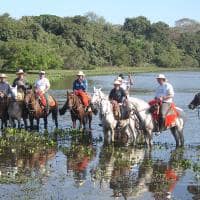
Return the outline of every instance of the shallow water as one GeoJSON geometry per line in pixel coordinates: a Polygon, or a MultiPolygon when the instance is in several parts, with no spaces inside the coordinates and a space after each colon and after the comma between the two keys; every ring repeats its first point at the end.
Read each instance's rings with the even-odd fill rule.
{"type": "MultiPolygon", "coordinates": [[[[143,148],[135,149],[131,147],[108,147],[103,145],[102,138],[102,128],[98,126],[99,121],[98,116],[94,116],[92,124],[93,129],[92,134],[92,138],[82,141],[76,139],[70,140],[60,139],[56,150],[52,149],[40,151],[33,155],[22,154],[8,150],[6,154],[0,154],[0,181],[5,173],[12,181],[6,183],[1,180],[0,187],[0,199],[70,199],[68,200],[79,199],[91,200],[96,199],[155,199],[200,199],[200,135],[199,130],[200,126],[200,122],[197,116],[197,111],[192,111],[187,108],[195,93],[199,91],[200,83],[200,72],[173,72],[165,74],[173,85],[176,93],[175,102],[179,107],[183,108],[187,115],[187,121],[184,129],[185,143],[185,148],[181,150],[175,150],[175,142],[168,130],[159,136],[154,136],[154,147],[151,152],[143,148]],[[17,183],[19,176],[24,176],[26,181],[21,183],[17,183]]],[[[156,74],[152,73],[138,74],[134,78],[134,85],[131,91],[131,96],[135,96],[148,101],[154,96],[154,89],[157,84],[155,80],[156,74]]],[[[72,76],[64,80],[54,84],[53,83],[51,92],[59,102],[59,106],[64,105],[66,90],[70,90],[73,78],[72,76]]],[[[112,87],[114,76],[93,76],[88,77],[90,93],[93,86],[102,87],[102,91],[108,93],[112,87]]],[[[65,129],[71,127],[71,121],[68,111],[64,116],[59,116],[59,128],[65,129]]],[[[49,118],[49,131],[54,130],[54,125],[49,118]]],[[[41,131],[43,126],[41,122],[41,131]]]]}

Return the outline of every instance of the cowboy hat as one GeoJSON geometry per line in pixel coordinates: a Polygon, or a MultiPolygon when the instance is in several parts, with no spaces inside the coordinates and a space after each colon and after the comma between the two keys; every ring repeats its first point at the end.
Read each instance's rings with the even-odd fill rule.
{"type": "Polygon", "coordinates": [[[81,71],[79,71],[77,75],[78,76],[85,76],[85,74],[81,71]]]}
{"type": "Polygon", "coordinates": [[[114,85],[121,85],[121,83],[118,79],[114,81],[114,85]]]}
{"type": "Polygon", "coordinates": [[[43,71],[40,71],[39,75],[40,74],[45,74],[47,72],[43,71]]]}
{"type": "Polygon", "coordinates": [[[1,73],[0,76],[0,78],[7,78],[6,74],[1,73]]]}
{"type": "Polygon", "coordinates": [[[16,74],[24,74],[24,73],[23,69],[19,69],[17,73],[16,71],[16,74]]]}
{"type": "Polygon", "coordinates": [[[119,76],[117,79],[118,81],[122,81],[123,79],[119,76]]]}
{"type": "Polygon", "coordinates": [[[164,74],[160,74],[155,78],[158,79],[165,79],[166,81],[166,78],[164,74]]]}

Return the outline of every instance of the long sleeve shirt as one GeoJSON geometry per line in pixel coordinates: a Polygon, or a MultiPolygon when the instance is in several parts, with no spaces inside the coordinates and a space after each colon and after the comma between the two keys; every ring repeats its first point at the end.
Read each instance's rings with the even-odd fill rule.
{"type": "Polygon", "coordinates": [[[87,80],[85,79],[81,81],[77,79],[73,82],[73,91],[76,90],[88,91],[87,90],[87,80]]]}
{"type": "Polygon", "coordinates": [[[124,89],[120,87],[119,90],[117,90],[114,88],[112,89],[109,95],[109,99],[112,100],[114,100],[118,102],[118,103],[122,103],[125,98],[126,98],[126,94],[124,89]]]}

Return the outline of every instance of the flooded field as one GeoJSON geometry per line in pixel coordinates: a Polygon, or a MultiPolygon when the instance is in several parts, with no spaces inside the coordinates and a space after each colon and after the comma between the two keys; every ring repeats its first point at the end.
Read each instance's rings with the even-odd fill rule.
{"type": "MultiPolygon", "coordinates": [[[[193,98],[194,94],[200,91],[200,72],[173,72],[165,74],[174,87],[175,91],[175,101],[176,105],[184,109],[187,116],[186,124],[184,129],[185,145],[183,149],[175,149],[175,142],[169,131],[164,132],[158,136],[154,136],[154,148],[150,151],[141,146],[137,148],[130,147],[110,146],[103,145],[103,137],[102,128],[98,126],[99,122],[98,116],[94,116],[92,124],[92,134],[84,137],[80,137],[79,133],[75,131],[70,136],[65,134],[64,130],[62,134],[58,133],[58,141],[56,145],[50,145],[42,143],[36,148],[28,145],[25,149],[18,143],[9,140],[6,146],[1,141],[0,146],[0,199],[12,200],[32,199],[43,200],[47,199],[66,200],[91,200],[96,199],[100,200],[125,199],[136,199],[155,200],[174,199],[179,200],[200,199],[200,121],[197,115],[197,110],[193,111],[188,109],[187,105],[193,98]]],[[[134,78],[134,85],[131,91],[131,95],[149,101],[154,97],[154,89],[157,85],[155,78],[157,74],[151,73],[137,74],[134,78]]],[[[51,93],[59,102],[59,108],[64,104],[66,91],[71,89],[73,77],[70,77],[52,85],[51,93]]],[[[103,92],[108,93],[112,87],[114,76],[88,77],[89,85],[89,92],[92,93],[93,86],[97,87],[101,87],[103,92]]],[[[59,128],[65,130],[71,127],[71,123],[69,111],[63,116],[59,116],[59,128]]],[[[49,131],[54,131],[54,126],[49,116],[49,131]]],[[[31,145],[32,137],[31,141],[26,141],[26,143],[31,145]]],[[[43,124],[41,121],[41,132],[43,129],[43,124]]]]}

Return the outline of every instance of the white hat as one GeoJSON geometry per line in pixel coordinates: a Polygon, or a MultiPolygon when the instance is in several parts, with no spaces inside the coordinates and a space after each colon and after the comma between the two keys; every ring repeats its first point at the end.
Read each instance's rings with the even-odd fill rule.
{"type": "Polygon", "coordinates": [[[155,78],[158,79],[165,79],[166,81],[166,78],[164,74],[160,74],[155,78]]]}
{"type": "Polygon", "coordinates": [[[17,73],[15,74],[24,74],[24,73],[23,69],[19,69],[17,73]]]}
{"type": "Polygon", "coordinates": [[[123,79],[120,77],[117,78],[118,81],[122,81],[123,79]]]}
{"type": "Polygon", "coordinates": [[[45,74],[47,72],[43,71],[40,71],[39,75],[40,74],[45,74]]]}
{"type": "Polygon", "coordinates": [[[79,71],[77,75],[78,76],[85,76],[85,74],[81,71],[79,71]]]}
{"type": "Polygon", "coordinates": [[[117,78],[114,82],[114,85],[121,85],[121,83],[117,78]]]}
{"type": "Polygon", "coordinates": [[[4,73],[0,74],[0,78],[7,78],[6,74],[2,74],[4,73]]]}

